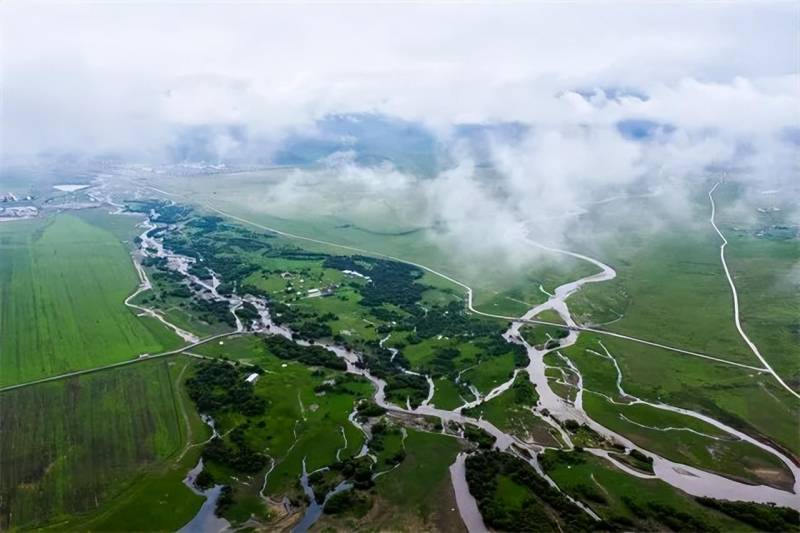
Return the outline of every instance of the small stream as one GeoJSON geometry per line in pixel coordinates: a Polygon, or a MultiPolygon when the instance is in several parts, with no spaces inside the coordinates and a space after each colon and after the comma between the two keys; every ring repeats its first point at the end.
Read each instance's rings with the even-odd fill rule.
{"type": "Polygon", "coordinates": [[[339,493],[352,489],[352,484],[344,481],[339,483],[336,487],[326,494],[322,504],[318,503],[316,500],[314,491],[309,482],[305,458],[302,463],[303,469],[300,481],[304,493],[309,500],[309,504],[300,522],[292,529],[292,533],[304,533],[310,529],[313,525],[321,516],[324,510],[324,506],[328,502],[330,498],[339,493]]]}
{"type": "Polygon", "coordinates": [[[205,497],[205,500],[196,514],[188,523],[178,530],[178,533],[219,533],[230,529],[230,523],[223,518],[216,516],[215,511],[217,501],[221,493],[223,485],[216,485],[204,491],[199,490],[195,485],[195,479],[203,469],[203,461],[201,457],[196,466],[189,471],[183,482],[194,493],[205,497]]]}
{"type": "Polygon", "coordinates": [[[450,466],[451,479],[460,516],[469,533],[483,533],[488,531],[478,507],[477,502],[470,492],[466,478],[466,472],[465,463],[467,455],[464,453],[459,453],[454,464],[450,466]]]}

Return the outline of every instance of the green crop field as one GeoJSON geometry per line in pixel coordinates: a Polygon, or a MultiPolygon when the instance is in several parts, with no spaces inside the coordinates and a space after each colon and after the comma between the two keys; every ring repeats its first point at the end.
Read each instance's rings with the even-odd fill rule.
{"type": "MultiPolygon", "coordinates": [[[[180,453],[188,437],[187,423],[189,415],[184,413],[176,388],[179,376],[177,363],[164,359],[89,374],[0,393],[0,527],[28,528],[49,523],[54,525],[78,522],[114,508],[118,501],[130,498],[130,490],[142,497],[132,486],[143,481],[153,486],[153,479],[159,479],[165,464],[180,453]]],[[[192,465],[184,465],[185,469],[174,470],[169,482],[159,486],[159,491],[145,494],[147,500],[169,500],[171,514],[164,514],[160,523],[166,528],[177,528],[195,512],[201,501],[179,482],[192,465]]],[[[131,528],[133,523],[111,513],[104,519],[109,529],[131,528]]]]}
{"type": "MultiPolygon", "coordinates": [[[[122,302],[137,287],[138,279],[126,248],[112,232],[75,215],[62,214],[53,217],[0,224],[0,332],[0,385],[8,385],[66,372],[134,358],[143,353],[154,353],[177,346],[181,340],[155,320],[138,318],[122,302]]],[[[127,220],[131,225],[136,221],[128,216],[127,220]]]]}

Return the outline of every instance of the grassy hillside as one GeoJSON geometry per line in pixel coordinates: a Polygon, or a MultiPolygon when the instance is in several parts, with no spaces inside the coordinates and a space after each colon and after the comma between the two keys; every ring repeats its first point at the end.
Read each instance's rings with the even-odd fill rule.
{"type": "MultiPolygon", "coordinates": [[[[138,279],[126,248],[113,233],[80,217],[69,214],[61,214],[53,217],[0,224],[0,331],[0,385],[9,385],[57,374],[133,358],[142,353],[160,352],[179,343],[179,339],[153,319],[137,318],[122,302],[136,287],[138,279]]],[[[129,225],[135,220],[127,218],[129,225]]]]}

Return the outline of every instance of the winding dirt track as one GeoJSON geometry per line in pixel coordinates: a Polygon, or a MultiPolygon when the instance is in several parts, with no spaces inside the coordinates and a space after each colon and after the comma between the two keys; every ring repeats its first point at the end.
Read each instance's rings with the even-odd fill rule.
{"type": "Polygon", "coordinates": [[[713,194],[722,182],[718,180],[708,192],[708,196],[711,207],[710,223],[722,241],[720,248],[720,258],[732,295],[734,315],[734,320],[737,330],[744,341],[763,366],[765,371],[770,373],[785,389],[800,400],[800,394],[787,385],[779,375],[773,369],[762,355],[756,345],[751,340],[744,331],[741,325],[738,296],[736,288],[725,258],[725,251],[728,241],[715,223],[716,207],[713,194]]]}

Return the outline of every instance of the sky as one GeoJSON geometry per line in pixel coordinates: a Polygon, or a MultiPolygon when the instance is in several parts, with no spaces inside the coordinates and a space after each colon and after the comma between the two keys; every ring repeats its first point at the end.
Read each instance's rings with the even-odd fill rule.
{"type": "Polygon", "coordinates": [[[415,206],[406,217],[442,226],[442,244],[483,257],[523,264],[528,259],[515,257],[518,240],[538,230],[557,243],[567,234],[567,222],[556,220],[547,206],[564,213],[580,212],[586,205],[640,183],[665,192],[664,213],[686,210],[686,180],[707,180],[709,169],[736,168],[751,181],[789,183],[797,179],[800,130],[800,5],[796,2],[692,2],[384,3],[331,3],[41,2],[12,0],[0,4],[2,111],[0,156],[6,159],[33,157],[42,152],[92,156],[112,153],[133,161],[162,161],[187,130],[209,127],[213,133],[211,146],[218,161],[277,153],[286,137],[315,133],[319,121],[333,114],[373,114],[424,127],[448,150],[451,165],[426,179],[385,165],[362,169],[356,153],[333,153],[320,168],[288,173],[281,186],[253,197],[253,203],[277,208],[308,205],[308,197],[324,190],[368,190],[398,204],[415,206]],[[522,124],[524,133],[513,141],[490,134],[487,151],[496,175],[488,183],[479,170],[479,158],[456,134],[459,124],[497,125],[522,124]],[[246,141],[229,131],[247,131],[246,141]]]}
{"type": "Polygon", "coordinates": [[[543,127],[611,124],[625,117],[647,118],[693,130],[719,128],[733,134],[773,131],[798,122],[798,34],[800,7],[796,2],[641,3],[421,4],[314,4],[118,2],[46,3],[12,0],[1,5],[3,153],[28,154],[44,150],[101,152],[112,149],[138,155],[156,155],[181,127],[211,124],[239,124],[267,138],[277,139],[330,113],[374,112],[422,122],[444,136],[453,124],[467,122],[518,121],[543,127]],[[573,92],[608,87],[633,89],[648,96],[649,100],[589,101],[573,92]]]}

